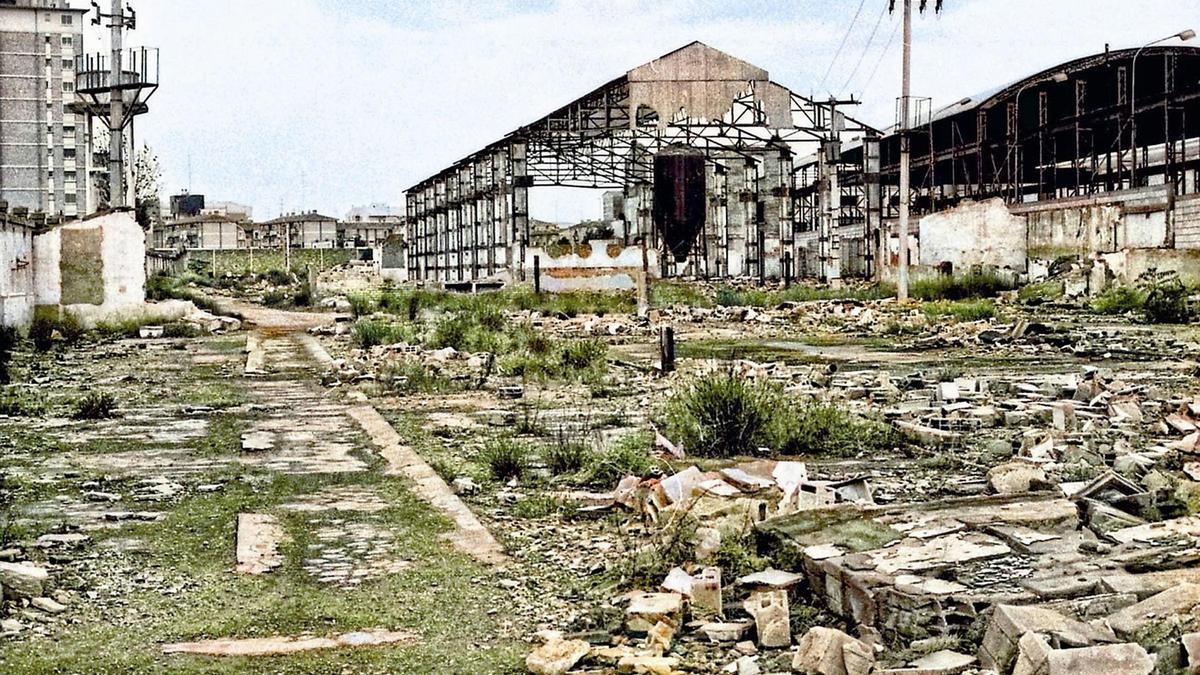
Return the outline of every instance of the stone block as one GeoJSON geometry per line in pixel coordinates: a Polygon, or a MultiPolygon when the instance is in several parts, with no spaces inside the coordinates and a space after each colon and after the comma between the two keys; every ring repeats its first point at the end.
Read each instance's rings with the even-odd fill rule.
{"type": "Polygon", "coordinates": [[[765,647],[786,647],[791,645],[790,616],[787,592],[782,590],[774,591],[756,591],[744,603],[745,610],[754,618],[759,645],[765,647]]]}
{"type": "Polygon", "coordinates": [[[641,593],[633,596],[626,611],[626,626],[631,633],[646,634],[659,623],[665,621],[674,626],[681,625],[683,613],[683,595],[676,593],[641,593]]]}
{"type": "Polygon", "coordinates": [[[23,563],[0,562],[0,588],[3,588],[4,596],[9,599],[31,599],[43,596],[45,583],[48,579],[48,572],[43,568],[23,563]]]}
{"type": "Polygon", "coordinates": [[[792,671],[815,675],[868,675],[874,666],[874,649],[866,643],[838,630],[824,627],[814,627],[804,635],[793,658],[792,671]]]}
{"type": "Polygon", "coordinates": [[[558,639],[549,641],[532,651],[526,658],[526,666],[530,673],[537,675],[563,675],[569,671],[584,657],[590,652],[590,645],[586,642],[579,640],[564,640],[558,639]]]}

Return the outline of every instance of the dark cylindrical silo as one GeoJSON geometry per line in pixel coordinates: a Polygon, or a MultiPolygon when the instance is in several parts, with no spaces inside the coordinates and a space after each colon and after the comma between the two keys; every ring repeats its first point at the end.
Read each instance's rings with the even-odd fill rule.
{"type": "Polygon", "coordinates": [[[653,201],[654,221],[668,250],[679,263],[686,260],[697,237],[704,229],[707,211],[705,158],[698,150],[688,149],[666,149],[655,156],[655,175],[653,201]]]}

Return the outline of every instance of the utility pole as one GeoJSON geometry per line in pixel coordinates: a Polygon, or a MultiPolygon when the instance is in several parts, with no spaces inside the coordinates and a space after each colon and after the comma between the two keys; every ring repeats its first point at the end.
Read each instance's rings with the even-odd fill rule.
{"type": "MultiPolygon", "coordinates": [[[[912,15],[912,0],[903,0],[902,88],[899,119],[900,150],[899,185],[899,230],[898,234],[899,256],[897,279],[897,298],[899,302],[907,302],[909,294],[909,259],[908,243],[910,210],[911,152],[910,126],[912,15]]],[[[929,0],[921,0],[920,9],[922,13],[926,8],[929,0]]],[[[942,9],[942,0],[936,0],[935,12],[942,9]]],[[[895,11],[895,0],[891,0],[891,10],[895,11]]]]}
{"type": "Polygon", "coordinates": [[[110,110],[111,130],[109,155],[110,203],[111,208],[121,208],[127,206],[127,197],[125,189],[124,160],[124,97],[121,87],[122,81],[123,31],[125,27],[123,0],[112,0],[111,17],[111,45],[112,51],[110,77],[110,110]]]}
{"type": "Polygon", "coordinates": [[[897,298],[900,303],[907,302],[909,296],[908,241],[910,208],[911,152],[911,141],[909,133],[910,121],[911,71],[911,8],[912,0],[904,0],[902,59],[902,82],[901,105],[899,125],[900,140],[899,211],[899,260],[897,286],[897,298]]]}

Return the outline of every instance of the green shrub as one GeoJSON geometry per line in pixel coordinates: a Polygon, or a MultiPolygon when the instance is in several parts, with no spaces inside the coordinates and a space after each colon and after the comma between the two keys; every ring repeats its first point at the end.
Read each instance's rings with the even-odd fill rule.
{"type": "Polygon", "coordinates": [[[512,512],[515,517],[526,519],[534,519],[545,518],[560,513],[563,509],[563,505],[550,495],[541,494],[520,498],[513,506],[512,512]]]}
{"type": "Polygon", "coordinates": [[[270,269],[259,278],[265,279],[270,285],[277,286],[285,286],[290,285],[293,281],[293,276],[290,272],[280,269],[270,269]]]}
{"type": "Polygon", "coordinates": [[[203,335],[203,331],[196,325],[181,321],[165,323],[163,336],[167,338],[194,338],[203,335]]]}
{"type": "Polygon", "coordinates": [[[375,311],[376,307],[376,303],[367,294],[348,294],[347,299],[350,305],[353,316],[358,317],[369,315],[375,311]]]}
{"type": "Polygon", "coordinates": [[[499,438],[491,441],[486,444],[480,456],[481,461],[487,468],[490,474],[494,479],[504,481],[515,478],[522,478],[527,471],[530,452],[529,447],[526,443],[510,438],[499,438]]]}
{"type": "Polygon", "coordinates": [[[926,316],[932,319],[944,317],[950,317],[957,321],[969,322],[990,319],[996,317],[996,308],[993,302],[989,300],[964,300],[958,301],[940,300],[925,303],[922,309],[926,316]]]}
{"type": "Polygon", "coordinates": [[[766,383],[753,382],[732,373],[718,373],[697,379],[676,392],[667,403],[665,417],[667,435],[677,443],[681,443],[691,455],[706,457],[725,457],[760,454],[759,448],[771,444],[773,419],[781,398],[777,387],[766,383]]]}
{"type": "Polygon", "coordinates": [[[300,286],[292,295],[291,299],[294,306],[301,307],[309,307],[313,305],[314,301],[314,293],[309,283],[303,282],[300,286]]]}
{"type": "Polygon", "coordinates": [[[73,415],[73,419],[88,420],[106,419],[114,417],[117,406],[116,398],[109,393],[99,392],[89,392],[76,401],[73,415]]]}
{"type": "Polygon", "coordinates": [[[1153,284],[1146,294],[1143,310],[1146,320],[1151,323],[1179,324],[1188,322],[1192,316],[1188,303],[1188,290],[1177,278],[1169,281],[1153,284]]]}
{"type": "Polygon", "coordinates": [[[61,312],[56,308],[40,308],[36,311],[29,333],[30,337],[38,351],[48,351],[53,345],[55,332],[68,344],[75,344],[81,340],[85,332],[77,318],[69,312],[61,312]]]}
{"type": "Polygon", "coordinates": [[[287,304],[289,300],[289,295],[286,291],[280,290],[274,290],[264,293],[262,299],[263,304],[269,307],[279,307],[287,304]]]}
{"type": "Polygon", "coordinates": [[[12,417],[32,417],[41,415],[45,410],[45,404],[33,393],[23,394],[14,389],[10,390],[0,390],[0,415],[12,417]]]}
{"type": "Polygon", "coordinates": [[[1107,289],[1092,302],[1092,310],[1098,314],[1113,315],[1122,314],[1143,309],[1146,298],[1146,294],[1141,290],[1130,286],[1115,286],[1107,289]]]}
{"type": "Polygon", "coordinates": [[[407,361],[389,363],[382,370],[383,379],[392,384],[396,390],[406,393],[449,393],[463,389],[453,381],[419,363],[407,361]]]}
{"type": "Polygon", "coordinates": [[[561,361],[563,368],[567,371],[582,371],[595,369],[606,363],[608,351],[608,345],[601,340],[591,339],[589,340],[572,340],[564,343],[561,350],[561,361]]]}

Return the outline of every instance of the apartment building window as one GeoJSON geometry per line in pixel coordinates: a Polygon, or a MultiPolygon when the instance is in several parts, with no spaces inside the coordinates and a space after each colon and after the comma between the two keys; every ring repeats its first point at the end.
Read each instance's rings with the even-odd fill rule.
{"type": "Polygon", "coordinates": [[[69,46],[73,45],[73,36],[69,35],[63,35],[61,39],[61,44],[65,46],[69,46]]]}
{"type": "Polygon", "coordinates": [[[48,56],[45,60],[45,66],[48,68],[52,67],[52,59],[48,56]]]}
{"type": "Polygon", "coordinates": [[[69,137],[74,137],[76,131],[75,127],[71,126],[64,126],[63,131],[64,136],[69,137]]]}
{"type": "Polygon", "coordinates": [[[64,148],[63,155],[64,159],[74,159],[76,156],[76,150],[73,148],[64,148]]]}
{"type": "Polygon", "coordinates": [[[73,59],[63,58],[62,61],[62,68],[65,70],[69,70],[73,68],[73,59]]]}
{"type": "Polygon", "coordinates": [[[74,91],[74,82],[62,82],[62,88],[63,92],[70,93],[74,91]]]}
{"type": "Polygon", "coordinates": [[[70,193],[65,193],[65,204],[75,204],[76,202],[77,194],[68,192],[70,193]]]}
{"type": "Polygon", "coordinates": [[[61,21],[62,25],[73,25],[73,16],[68,14],[61,15],[61,21]]]}

